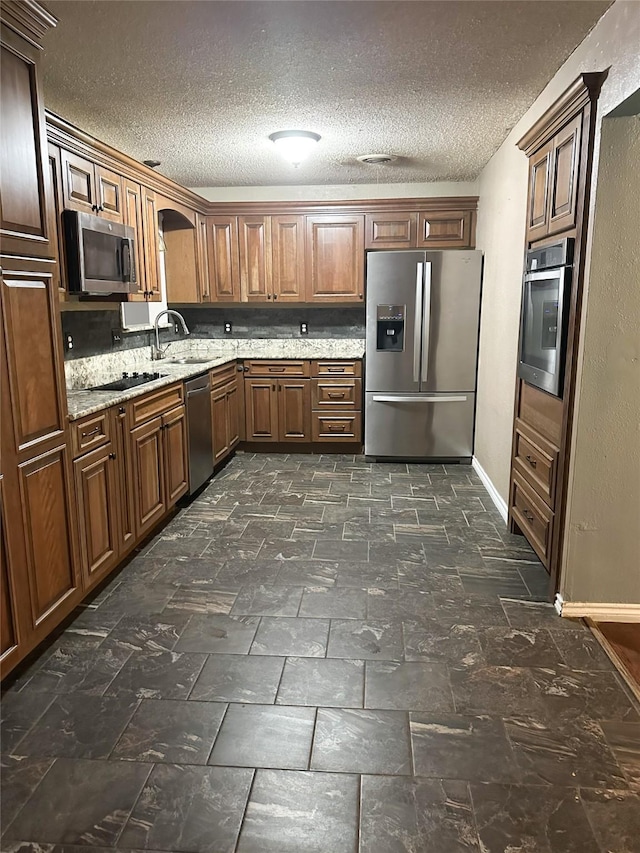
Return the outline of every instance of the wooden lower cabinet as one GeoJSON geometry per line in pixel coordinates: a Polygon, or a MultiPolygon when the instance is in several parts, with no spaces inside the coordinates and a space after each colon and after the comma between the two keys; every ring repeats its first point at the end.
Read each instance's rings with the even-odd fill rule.
{"type": "Polygon", "coordinates": [[[1,660],[17,651],[19,639],[16,609],[16,594],[13,588],[13,582],[9,564],[9,554],[6,546],[7,526],[3,490],[3,476],[0,474],[0,660],[1,660]]]}
{"type": "Polygon", "coordinates": [[[223,461],[240,441],[240,412],[237,376],[235,362],[230,366],[211,371],[212,388],[211,393],[211,409],[213,441],[214,466],[223,461]]]}
{"type": "Polygon", "coordinates": [[[81,554],[81,565],[85,590],[90,589],[114,568],[120,557],[118,522],[118,504],[120,493],[117,465],[117,455],[111,442],[106,445],[86,454],[74,462],[74,470],[81,554]]]}
{"type": "Polygon", "coordinates": [[[248,378],[244,382],[245,397],[246,441],[275,442],[279,440],[278,425],[278,413],[277,380],[266,378],[262,379],[248,378]]]}
{"type": "Polygon", "coordinates": [[[134,510],[137,538],[141,537],[151,530],[167,511],[188,490],[188,460],[185,406],[181,405],[133,429],[130,434],[130,447],[134,494],[134,510]]]}
{"type": "Polygon", "coordinates": [[[310,381],[306,379],[268,379],[250,378],[245,380],[246,440],[250,442],[311,442],[311,396],[310,381]]]}
{"type": "Polygon", "coordinates": [[[120,556],[131,549],[136,541],[136,530],[132,476],[131,452],[127,424],[127,410],[125,405],[114,408],[111,412],[113,443],[116,459],[118,492],[117,497],[119,549],[120,556]]]}
{"type": "Polygon", "coordinates": [[[311,440],[311,404],[310,381],[306,379],[284,379],[277,382],[278,407],[278,440],[285,442],[307,442],[311,440]]]}

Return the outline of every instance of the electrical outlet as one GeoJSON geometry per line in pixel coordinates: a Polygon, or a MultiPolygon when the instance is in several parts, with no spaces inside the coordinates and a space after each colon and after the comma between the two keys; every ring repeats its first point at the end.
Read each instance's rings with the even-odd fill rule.
{"type": "Polygon", "coordinates": [[[226,321],[224,323],[224,334],[230,334],[232,333],[232,329],[233,327],[232,322],[226,321]]]}
{"type": "Polygon", "coordinates": [[[300,325],[300,334],[303,335],[308,335],[308,323],[306,322],[301,322],[300,325]]]}
{"type": "Polygon", "coordinates": [[[173,329],[174,333],[177,335],[178,335],[180,330],[177,322],[174,322],[173,329]]]}
{"type": "Polygon", "coordinates": [[[73,338],[71,334],[67,334],[65,338],[65,347],[67,351],[69,351],[73,349],[73,338]]]}
{"type": "Polygon", "coordinates": [[[112,346],[119,346],[122,342],[122,336],[120,332],[112,329],[111,336],[112,342],[112,346]]]}

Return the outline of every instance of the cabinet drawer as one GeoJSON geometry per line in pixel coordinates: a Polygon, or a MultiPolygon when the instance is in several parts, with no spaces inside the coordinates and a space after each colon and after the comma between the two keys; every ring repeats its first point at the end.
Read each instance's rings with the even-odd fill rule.
{"type": "Polygon", "coordinates": [[[512,505],[511,509],[513,517],[524,533],[544,565],[548,567],[554,514],[549,508],[535,493],[525,481],[516,474],[514,474],[512,485],[512,505]]]}
{"type": "Polygon", "coordinates": [[[309,362],[305,360],[276,360],[272,361],[260,360],[247,360],[244,362],[245,370],[245,375],[250,377],[257,376],[272,376],[276,377],[287,376],[296,376],[309,377],[309,362]]]}
{"type": "Polygon", "coordinates": [[[236,380],[237,368],[236,361],[211,369],[210,374],[211,390],[222,386],[230,382],[235,382],[236,380]]]}
{"type": "Polygon", "coordinates": [[[71,422],[72,443],[73,457],[75,458],[106,443],[111,440],[109,410],[105,410],[88,416],[79,420],[71,422]]]}
{"type": "Polygon", "coordinates": [[[555,493],[556,469],[558,450],[541,436],[537,434],[517,419],[514,452],[514,467],[542,498],[553,508],[555,493]]]}
{"type": "Polygon", "coordinates": [[[361,360],[346,360],[342,361],[334,360],[315,360],[311,362],[312,372],[312,376],[316,377],[345,375],[346,376],[352,376],[361,377],[361,360]]]}
{"type": "Polygon", "coordinates": [[[361,442],[361,413],[352,411],[328,412],[312,412],[312,442],[334,441],[343,442],[348,441],[361,442]]]}
{"type": "Polygon", "coordinates": [[[130,429],[168,411],[184,403],[184,386],[180,384],[160,389],[130,402],[130,429]]]}
{"type": "Polygon", "coordinates": [[[344,409],[361,411],[362,404],[361,379],[355,378],[351,379],[312,379],[312,409],[329,410],[344,409]]]}

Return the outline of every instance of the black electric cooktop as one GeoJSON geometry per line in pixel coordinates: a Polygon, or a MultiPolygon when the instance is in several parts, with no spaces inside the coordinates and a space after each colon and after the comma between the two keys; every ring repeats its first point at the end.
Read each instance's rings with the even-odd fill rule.
{"type": "Polygon", "coordinates": [[[145,372],[141,373],[135,372],[131,374],[124,372],[121,378],[108,383],[90,388],[91,391],[124,391],[146,383],[166,376],[166,374],[162,374],[158,372],[145,372]]]}

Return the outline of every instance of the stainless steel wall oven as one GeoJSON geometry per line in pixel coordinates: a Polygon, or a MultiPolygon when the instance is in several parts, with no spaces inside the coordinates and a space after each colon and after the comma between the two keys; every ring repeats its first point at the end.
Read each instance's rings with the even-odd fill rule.
{"type": "Polygon", "coordinates": [[[521,312],[518,375],[529,384],[533,385],[555,396],[561,397],[566,355],[567,324],[569,308],[574,242],[572,238],[566,238],[556,243],[527,252],[523,286],[521,312]]]}

